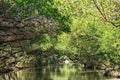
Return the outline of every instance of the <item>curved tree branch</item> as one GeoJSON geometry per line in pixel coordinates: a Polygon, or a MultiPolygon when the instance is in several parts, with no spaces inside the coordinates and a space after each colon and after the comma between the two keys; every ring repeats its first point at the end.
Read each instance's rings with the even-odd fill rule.
{"type": "Polygon", "coordinates": [[[109,20],[108,19],[104,12],[102,11],[95,0],[93,0],[93,2],[96,8],[99,12],[105,21],[111,24],[116,27],[120,27],[120,25],[118,25],[113,22],[109,20]]]}

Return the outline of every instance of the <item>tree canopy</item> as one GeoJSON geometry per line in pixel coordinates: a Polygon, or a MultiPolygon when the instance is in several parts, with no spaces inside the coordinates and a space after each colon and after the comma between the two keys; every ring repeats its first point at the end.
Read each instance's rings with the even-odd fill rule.
{"type": "Polygon", "coordinates": [[[45,51],[45,50],[52,49],[57,50],[59,55],[68,57],[72,60],[76,59],[79,61],[85,62],[89,61],[94,62],[102,62],[109,65],[116,64],[116,65],[120,65],[120,59],[119,61],[120,55],[120,1],[118,0],[1,0],[0,3],[0,50],[4,52],[4,50],[18,50],[28,52],[33,51],[36,49],[41,49],[45,51]]]}

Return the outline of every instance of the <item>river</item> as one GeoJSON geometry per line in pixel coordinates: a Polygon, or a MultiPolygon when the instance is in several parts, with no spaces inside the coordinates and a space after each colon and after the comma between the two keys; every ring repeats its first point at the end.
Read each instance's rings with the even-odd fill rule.
{"type": "Polygon", "coordinates": [[[65,65],[63,66],[46,66],[35,68],[30,68],[14,72],[7,73],[5,74],[1,74],[0,76],[0,80],[110,80],[102,76],[102,72],[95,71],[85,70],[82,69],[78,66],[73,66],[65,65]]]}

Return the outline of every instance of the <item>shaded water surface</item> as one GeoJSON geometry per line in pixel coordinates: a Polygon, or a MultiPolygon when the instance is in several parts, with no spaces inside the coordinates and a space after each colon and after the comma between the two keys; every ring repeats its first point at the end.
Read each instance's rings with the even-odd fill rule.
{"type": "Polygon", "coordinates": [[[78,67],[65,65],[66,66],[50,66],[38,68],[31,68],[23,70],[17,71],[18,72],[13,72],[5,74],[0,75],[0,80],[108,80],[103,77],[101,72],[95,72],[89,71],[85,71],[78,67]]]}

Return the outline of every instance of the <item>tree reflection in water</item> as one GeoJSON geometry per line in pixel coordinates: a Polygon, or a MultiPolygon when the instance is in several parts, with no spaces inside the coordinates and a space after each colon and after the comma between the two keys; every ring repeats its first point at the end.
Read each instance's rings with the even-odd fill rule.
{"type": "Polygon", "coordinates": [[[69,66],[65,65],[67,66],[52,66],[46,67],[36,68],[32,68],[19,71],[15,72],[13,72],[5,74],[0,75],[0,80],[106,80],[102,75],[101,73],[88,71],[84,71],[80,69],[76,68],[73,66],[69,66]]]}

